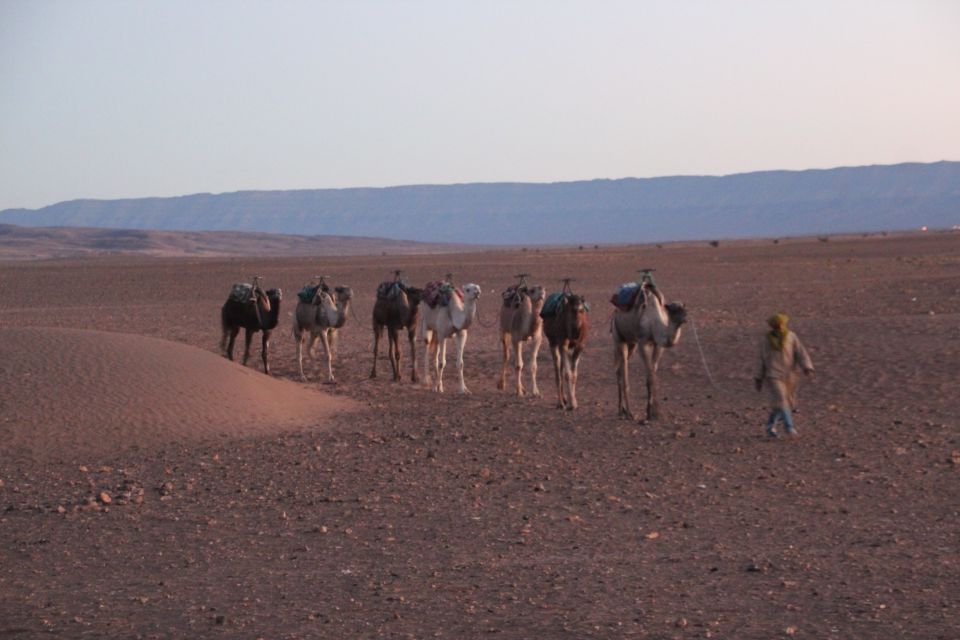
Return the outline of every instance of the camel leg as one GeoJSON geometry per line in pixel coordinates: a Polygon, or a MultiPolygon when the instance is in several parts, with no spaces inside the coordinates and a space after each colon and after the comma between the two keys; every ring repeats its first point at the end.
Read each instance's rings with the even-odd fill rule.
{"type": "Polygon", "coordinates": [[[464,375],[464,351],[468,336],[468,332],[465,328],[455,335],[456,347],[456,365],[458,373],[459,385],[459,391],[463,394],[471,393],[465,384],[464,375]]]}
{"type": "Polygon", "coordinates": [[[578,347],[574,349],[570,356],[568,372],[570,409],[574,410],[578,408],[578,402],[576,396],[576,389],[577,385],[579,361],[582,354],[582,349],[578,347]]]}
{"type": "Polygon", "coordinates": [[[388,327],[388,334],[389,341],[388,348],[388,353],[391,365],[392,373],[392,380],[398,383],[401,379],[401,352],[399,342],[399,330],[395,327],[388,327]]]}
{"type": "Polygon", "coordinates": [[[373,335],[374,339],[373,350],[373,363],[371,372],[369,377],[374,380],[377,376],[377,362],[380,338],[381,339],[384,327],[374,322],[373,327],[373,335]]]}
{"type": "Polygon", "coordinates": [[[436,388],[439,393],[444,393],[442,378],[446,364],[446,354],[447,338],[441,339],[435,333],[435,339],[438,342],[437,351],[436,388]]]}
{"type": "Polygon", "coordinates": [[[563,409],[572,410],[570,393],[571,387],[571,362],[569,349],[565,345],[561,350],[561,368],[562,372],[561,379],[564,404],[563,409]]]}
{"type": "Polygon", "coordinates": [[[518,340],[512,340],[513,344],[512,345],[515,355],[516,362],[515,367],[517,384],[516,385],[516,394],[521,397],[525,394],[525,391],[522,383],[523,361],[523,349],[522,342],[518,340]]]}
{"type": "Polygon", "coordinates": [[[424,353],[424,383],[427,388],[432,388],[432,377],[434,377],[436,365],[435,367],[434,345],[432,343],[432,333],[427,330],[423,333],[425,346],[424,353]]]}
{"type": "Polygon", "coordinates": [[[625,343],[620,342],[615,345],[615,351],[616,371],[618,387],[618,416],[632,420],[635,418],[630,408],[629,399],[629,361],[630,353],[629,346],[625,343]]]}
{"type": "Polygon", "coordinates": [[[541,393],[538,387],[537,381],[538,365],[538,354],[541,347],[542,339],[542,334],[538,333],[533,337],[533,346],[530,361],[530,366],[532,385],[532,395],[535,397],[540,397],[541,393]]]}
{"type": "Polygon", "coordinates": [[[242,362],[243,365],[246,366],[250,355],[253,332],[246,328],[245,333],[245,349],[242,362]]]}
{"type": "Polygon", "coordinates": [[[551,355],[554,366],[555,378],[558,400],[557,407],[563,409],[565,405],[562,382],[562,364],[561,347],[558,345],[551,345],[551,355]]]}
{"type": "Polygon", "coordinates": [[[338,329],[334,328],[330,328],[326,331],[328,335],[328,343],[329,351],[331,358],[335,358],[337,354],[338,350],[338,335],[339,337],[338,329]]]}
{"type": "Polygon", "coordinates": [[[294,327],[293,335],[296,345],[298,366],[300,377],[303,382],[307,381],[303,368],[303,347],[304,335],[300,332],[298,327],[294,327]]]}
{"type": "Polygon", "coordinates": [[[269,345],[270,331],[264,331],[262,336],[261,355],[265,374],[269,376],[271,374],[269,364],[269,345]]]}
{"type": "MultiPolygon", "coordinates": [[[[408,339],[410,347],[410,356],[412,365],[411,382],[416,383],[419,381],[417,366],[417,360],[415,350],[415,331],[413,327],[408,328],[408,339]]],[[[399,344],[397,348],[399,354],[399,344]]],[[[398,367],[399,365],[399,357],[398,359],[398,367]]]]}
{"type": "Polygon", "coordinates": [[[234,361],[234,352],[235,342],[237,337],[239,333],[239,327],[233,327],[229,329],[229,341],[225,351],[225,355],[229,360],[234,361]]]}
{"type": "Polygon", "coordinates": [[[222,335],[220,343],[220,350],[221,354],[226,356],[227,352],[227,346],[229,335],[230,329],[225,324],[222,328],[222,335]]]}
{"type": "Polygon", "coordinates": [[[647,420],[657,420],[660,416],[660,412],[658,398],[658,383],[657,370],[660,358],[663,352],[661,348],[650,343],[643,345],[643,356],[647,374],[647,420]]]}
{"type": "Polygon", "coordinates": [[[510,350],[509,346],[510,334],[505,332],[501,333],[502,361],[501,375],[497,386],[498,390],[506,390],[506,383],[507,371],[509,366],[510,356],[510,350]]]}
{"type": "Polygon", "coordinates": [[[331,338],[326,330],[322,330],[319,337],[324,350],[324,354],[326,358],[327,366],[327,377],[326,384],[335,384],[335,381],[332,370],[332,347],[330,343],[331,338]]]}

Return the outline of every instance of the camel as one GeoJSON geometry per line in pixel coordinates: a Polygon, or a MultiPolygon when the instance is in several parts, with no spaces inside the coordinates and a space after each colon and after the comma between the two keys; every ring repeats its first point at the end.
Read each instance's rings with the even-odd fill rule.
{"type": "Polygon", "coordinates": [[[530,366],[533,397],[540,397],[540,391],[537,384],[538,356],[543,336],[542,330],[543,320],[540,315],[545,299],[544,288],[538,285],[527,286],[525,280],[526,274],[519,274],[519,284],[509,288],[503,293],[504,303],[500,315],[500,328],[503,353],[503,363],[498,388],[505,391],[508,370],[512,352],[514,357],[517,380],[516,385],[516,393],[519,397],[526,394],[522,383],[523,361],[523,342],[532,341],[532,351],[530,361],[530,366]]]}
{"type": "Polygon", "coordinates": [[[540,314],[543,318],[543,332],[549,343],[553,360],[558,398],[558,408],[572,410],[578,407],[576,392],[578,365],[589,333],[588,306],[583,296],[572,293],[570,286],[572,279],[566,278],[562,292],[551,295],[540,314]]]}
{"type": "Polygon", "coordinates": [[[611,332],[613,337],[618,387],[618,415],[627,419],[634,419],[629,402],[628,360],[633,353],[640,345],[647,376],[647,395],[646,414],[647,420],[656,420],[659,416],[657,368],[665,350],[676,345],[680,338],[682,327],[686,320],[686,308],[679,302],[665,303],[664,295],[655,285],[649,270],[642,270],[640,293],[626,309],[620,306],[615,310],[611,322],[611,332]]]}
{"type": "Polygon", "coordinates": [[[386,328],[388,337],[388,352],[393,374],[393,381],[397,382],[401,381],[401,352],[399,340],[400,330],[406,328],[410,347],[410,355],[412,366],[411,381],[416,384],[419,380],[416,363],[415,342],[415,334],[420,315],[420,304],[423,290],[407,286],[400,281],[400,271],[396,271],[394,281],[385,281],[378,286],[377,295],[372,314],[372,324],[374,337],[373,356],[373,367],[369,378],[377,378],[377,364],[379,344],[384,328],[386,328]]]}
{"type": "Polygon", "coordinates": [[[452,291],[452,286],[445,282],[445,286],[450,288],[448,305],[438,304],[434,307],[427,307],[421,317],[421,331],[425,344],[425,384],[436,392],[443,393],[442,377],[446,358],[446,340],[451,337],[455,338],[457,345],[456,365],[459,379],[459,392],[465,394],[470,393],[464,382],[463,367],[463,353],[467,338],[467,333],[476,315],[477,301],[481,294],[481,288],[475,284],[467,284],[462,289],[462,298],[459,291],[452,291]],[[431,378],[431,368],[434,374],[431,378]]]}
{"type": "Polygon", "coordinates": [[[262,331],[262,339],[261,356],[265,373],[270,376],[269,357],[269,340],[272,330],[277,326],[282,296],[282,290],[278,288],[264,291],[260,285],[260,277],[255,277],[253,285],[238,284],[234,286],[234,292],[250,290],[250,299],[242,302],[232,293],[222,307],[221,314],[222,337],[220,348],[224,355],[232,361],[235,341],[240,329],[245,329],[245,348],[242,362],[245,367],[249,358],[253,334],[262,331]]]}
{"type": "MultiPolygon", "coordinates": [[[[323,346],[327,367],[327,384],[335,384],[332,363],[336,346],[337,330],[345,325],[352,298],[352,290],[346,286],[338,286],[333,289],[334,296],[330,295],[330,289],[325,283],[324,278],[320,278],[312,299],[305,301],[302,297],[296,307],[293,324],[293,336],[297,346],[297,359],[301,380],[307,381],[303,368],[303,345],[307,341],[307,355],[312,361],[315,357],[316,345],[318,338],[323,346]]],[[[306,287],[304,291],[310,292],[306,287]]]]}

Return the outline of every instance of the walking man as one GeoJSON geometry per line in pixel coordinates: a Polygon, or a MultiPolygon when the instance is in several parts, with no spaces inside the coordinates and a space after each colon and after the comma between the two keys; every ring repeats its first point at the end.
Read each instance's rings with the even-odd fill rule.
{"type": "Polygon", "coordinates": [[[771,411],[766,426],[767,435],[774,438],[779,436],[776,429],[778,420],[782,420],[787,433],[794,436],[797,432],[793,420],[792,411],[796,409],[796,393],[798,381],[797,368],[801,368],[805,375],[811,375],[814,369],[811,359],[797,335],[787,328],[788,317],[784,314],[776,314],[767,320],[770,329],[765,335],[761,345],[759,366],[755,378],[755,387],[759,392],[765,383],[769,390],[771,401],[771,411]]]}

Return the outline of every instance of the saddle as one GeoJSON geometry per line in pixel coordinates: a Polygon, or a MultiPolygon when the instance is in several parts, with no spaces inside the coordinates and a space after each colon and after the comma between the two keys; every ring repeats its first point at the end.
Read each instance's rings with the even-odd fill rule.
{"type": "Polygon", "coordinates": [[[313,303],[317,301],[317,297],[320,290],[328,294],[330,290],[326,284],[321,285],[317,284],[307,284],[297,294],[300,300],[305,303],[313,303]]]}
{"type": "Polygon", "coordinates": [[[621,311],[626,311],[632,308],[638,304],[644,304],[646,293],[643,286],[637,282],[629,282],[621,284],[616,292],[610,297],[610,302],[621,311]]]}
{"type": "Polygon", "coordinates": [[[561,314],[567,303],[567,294],[562,292],[557,292],[549,295],[544,303],[543,307],[540,312],[540,316],[543,318],[551,318],[561,314]]]}
{"type": "MultiPolygon", "coordinates": [[[[542,308],[539,314],[541,318],[551,318],[556,316],[562,314],[569,300],[574,294],[570,292],[565,291],[550,294],[546,299],[542,308]]],[[[583,304],[584,311],[589,312],[591,307],[584,299],[583,304]]]]}
{"type": "Polygon", "coordinates": [[[396,298],[402,292],[407,292],[407,287],[402,282],[396,281],[384,281],[379,284],[377,288],[377,299],[386,300],[391,300],[396,298]]]}
{"type": "Polygon", "coordinates": [[[254,286],[248,283],[235,283],[232,287],[228,299],[229,301],[247,304],[254,300],[254,286]]]}
{"type": "Polygon", "coordinates": [[[512,285],[505,289],[502,294],[504,308],[515,308],[519,307],[522,295],[525,291],[525,287],[521,287],[517,285],[512,285]]]}
{"type": "Polygon", "coordinates": [[[424,287],[423,300],[429,307],[434,308],[438,306],[445,307],[449,305],[454,293],[462,302],[465,298],[462,290],[445,281],[436,280],[429,283],[424,287]]]}

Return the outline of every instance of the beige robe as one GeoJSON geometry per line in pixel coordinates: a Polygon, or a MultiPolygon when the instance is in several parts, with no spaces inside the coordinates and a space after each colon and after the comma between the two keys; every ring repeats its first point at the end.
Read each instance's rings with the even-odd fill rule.
{"type": "Polygon", "coordinates": [[[773,349],[766,334],[763,338],[760,351],[760,362],[755,378],[764,381],[770,393],[772,409],[795,409],[798,380],[797,367],[805,371],[813,371],[814,367],[810,356],[795,333],[789,330],[783,342],[783,348],[779,351],[773,349]]]}

